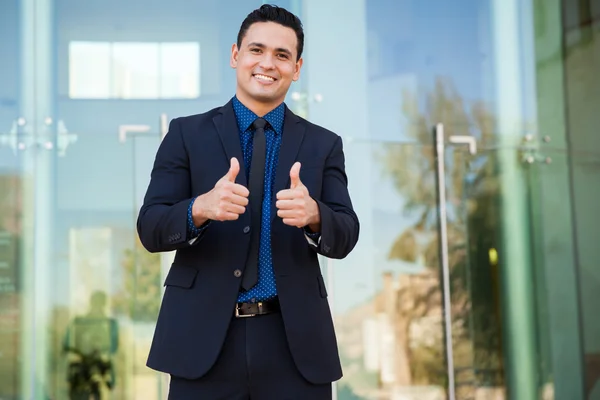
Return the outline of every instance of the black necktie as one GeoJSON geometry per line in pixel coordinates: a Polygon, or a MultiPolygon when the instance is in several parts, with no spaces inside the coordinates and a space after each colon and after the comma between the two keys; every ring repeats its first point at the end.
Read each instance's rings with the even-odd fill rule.
{"type": "Polygon", "coordinates": [[[253,141],[253,148],[248,189],[249,189],[249,201],[251,212],[251,235],[249,251],[242,281],[242,286],[246,291],[251,289],[257,283],[258,277],[258,267],[260,240],[262,208],[266,155],[266,142],[264,128],[268,122],[262,118],[258,118],[252,123],[255,130],[253,141]]]}

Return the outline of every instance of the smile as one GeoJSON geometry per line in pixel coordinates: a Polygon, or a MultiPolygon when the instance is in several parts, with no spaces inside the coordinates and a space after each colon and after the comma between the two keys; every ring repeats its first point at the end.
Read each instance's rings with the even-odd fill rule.
{"type": "Polygon", "coordinates": [[[275,81],[276,81],[276,79],[267,75],[257,74],[252,75],[258,80],[265,83],[271,83],[275,81]]]}

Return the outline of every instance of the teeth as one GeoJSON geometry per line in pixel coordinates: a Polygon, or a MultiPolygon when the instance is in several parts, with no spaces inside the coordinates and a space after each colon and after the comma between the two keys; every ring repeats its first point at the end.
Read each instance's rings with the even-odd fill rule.
{"type": "Polygon", "coordinates": [[[267,76],[259,74],[256,74],[255,77],[262,80],[274,81],[274,78],[267,76]]]}

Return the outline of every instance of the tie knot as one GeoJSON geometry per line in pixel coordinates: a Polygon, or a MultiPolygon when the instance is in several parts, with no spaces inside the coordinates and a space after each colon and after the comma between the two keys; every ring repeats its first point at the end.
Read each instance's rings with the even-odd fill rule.
{"type": "Polygon", "coordinates": [[[258,117],[255,121],[254,121],[252,125],[254,129],[264,129],[266,126],[267,125],[267,121],[263,118],[258,117]]]}

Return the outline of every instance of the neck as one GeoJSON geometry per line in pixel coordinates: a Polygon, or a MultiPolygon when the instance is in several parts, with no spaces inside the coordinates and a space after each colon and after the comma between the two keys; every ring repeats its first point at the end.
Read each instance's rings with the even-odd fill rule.
{"type": "Polygon", "coordinates": [[[284,99],[271,102],[264,102],[255,100],[246,96],[242,93],[240,91],[236,91],[236,96],[239,101],[246,107],[253,112],[259,117],[263,117],[271,111],[278,107],[282,103],[284,99]]]}

